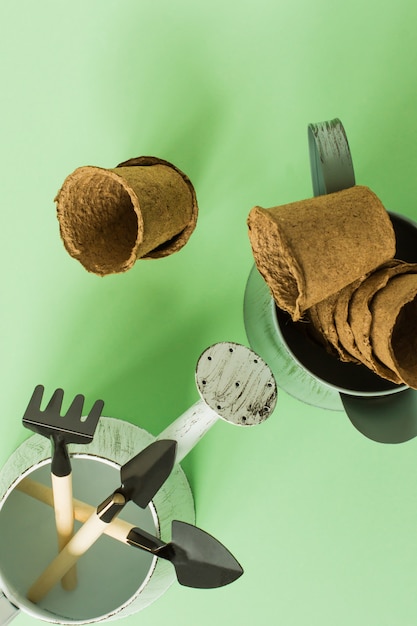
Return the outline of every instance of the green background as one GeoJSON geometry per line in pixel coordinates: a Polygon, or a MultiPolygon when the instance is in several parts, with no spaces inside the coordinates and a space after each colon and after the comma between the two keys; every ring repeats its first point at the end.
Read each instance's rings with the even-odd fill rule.
{"type": "MultiPolygon", "coordinates": [[[[49,392],[62,385],[68,398],[83,392],[89,403],[102,396],[106,415],[125,419],[157,434],[198,399],[193,372],[200,353],[214,342],[231,340],[247,344],[242,313],[244,287],[253,262],[245,221],[253,205],[268,207],[312,196],[306,133],[308,123],[340,117],[348,135],[358,183],[370,186],[388,208],[417,219],[416,130],[417,5],[410,0],[382,4],[379,0],[210,1],[91,0],[2,2],[0,6],[1,97],[0,102],[1,249],[1,414],[0,461],[1,465],[28,435],[20,421],[33,387],[42,382],[49,392]],[[138,155],[154,155],[172,162],[188,174],[195,187],[200,209],[198,225],[187,246],[178,254],[156,261],[140,261],[126,274],[100,278],[90,274],[66,253],[60,240],[53,198],[67,175],[82,164],[109,167],[138,155]]],[[[395,446],[376,444],[357,433],[344,414],[307,406],[280,391],[277,409],[266,423],[254,429],[237,429],[219,421],[182,463],[196,496],[197,524],[222,540],[242,563],[246,573],[234,585],[204,592],[174,585],[162,599],[124,623],[144,626],[275,623],[290,626],[411,626],[417,623],[417,440],[395,446]]],[[[35,621],[20,613],[15,625],[26,626],[35,621]]]]}

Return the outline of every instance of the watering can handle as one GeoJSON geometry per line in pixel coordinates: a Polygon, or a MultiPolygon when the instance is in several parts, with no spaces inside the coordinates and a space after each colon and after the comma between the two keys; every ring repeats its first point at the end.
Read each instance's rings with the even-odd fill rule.
{"type": "Polygon", "coordinates": [[[341,121],[337,118],[329,121],[308,124],[308,136],[311,173],[314,196],[329,194],[351,187],[355,185],[355,178],[352,159],[346,134],[341,121]]]}
{"type": "Polygon", "coordinates": [[[5,626],[9,623],[19,614],[20,610],[16,606],[11,603],[0,589],[0,626],[5,626]]]}

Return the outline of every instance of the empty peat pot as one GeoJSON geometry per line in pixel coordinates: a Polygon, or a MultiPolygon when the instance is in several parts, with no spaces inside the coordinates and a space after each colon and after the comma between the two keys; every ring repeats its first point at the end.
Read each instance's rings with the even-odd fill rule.
{"type": "MultiPolygon", "coordinates": [[[[302,402],[323,408],[343,411],[344,407],[340,394],[366,398],[374,398],[391,395],[409,389],[406,385],[393,383],[378,376],[365,366],[342,362],[330,354],[310,337],[307,331],[308,324],[301,322],[294,323],[289,315],[277,307],[265,282],[254,265],[250,274],[245,291],[244,304],[244,319],[247,337],[252,348],[262,356],[271,368],[277,381],[277,385],[302,402]]],[[[397,245],[396,258],[412,263],[417,262],[417,225],[412,221],[400,215],[390,212],[390,216],[394,227],[397,245]]]]}
{"type": "MultiPolygon", "coordinates": [[[[37,619],[60,624],[84,624],[117,619],[140,611],[161,596],[176,579],[175,571],[170,563],[141,550],[134,549],[105,535],[77,562],[78,584],[75,590],[67,592],[58,583],[39,604],[31,603],[26,597],[27,590],[58,552],[53,508],[19,490],[19,485],[26,477],[50,486],[50,442],[39,435],[33,435],[22,444],[9,459],[0,472],[0,624],[5,624],[21,611],[37,619]]],[[[96,507],[109,492],[120,485],[120,467],[155,439],[148,432],[121,420],[102,417],[92,443],[84,446],[71,444],[74,492],[74,497],[96,507]]],[[[130,502],[121,515],[123,519],[168,542],[171,534],[171,523],[175,518],[193,524],[195,520],[193,500],[189,484],[178,463],[167,480],[146,509],[142,509],[130,502]]]]}
{"type": "Polygon", "coordinates": [[[108,169],[92,166],[79,167],[66,178],[55,199],[62,240],[68,253],[83,265],[85,269],[100,276],[128,271],[139,258],[155,259],[167,256],[181,249],[187,242],[196,225],[198,209],[195,191],[188,177],[170,162],[154,157],[138,157],[119,164],[116,168],[108,169]]]}

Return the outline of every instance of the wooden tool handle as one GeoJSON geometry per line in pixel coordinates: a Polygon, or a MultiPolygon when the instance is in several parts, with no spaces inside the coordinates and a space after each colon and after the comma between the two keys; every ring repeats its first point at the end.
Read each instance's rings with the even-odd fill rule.
{"type": "Polygon", "coordinates": [[[95,542],[105,530],[107,524],[101,521],[95,512],[91,516],[67,544],[63,549],[38,578],[28,591],[27,597],[31,602],[36,603],[40,601],[52,588],[71,568],[77,561],[95,542]]]}
{"type": "MultiPolygon", "coordinates": [[[[57,476],[52,473],[51,476],[52,480],[53,500],[59,551],[62,551],[73,535],[74,523],[74,518],[72,490],[72,474],[65,476],[57,476]]],[[[62,587],[67,590],[74,590],[77,584],[77,577],[76,568],[74,565],[63,577],[61,581],[62,587]]]]}
{"type": "MultiPolygon", "coordinates": [[[[17,484],[16,489],[37,500],[52,507],[53,505],[53,496],[50,488],[43,484],[26,477],[17,484]]],[[[126,537],[134,526],[130,523],[122,519],[116,518],[109,524],[104,529],[105,534],[121,542],[126,543],[126,537]]],[[[95,511],[96,508],[78,499],[73,499],[74,513],[75,520],[84,524],[95,511]]]]}

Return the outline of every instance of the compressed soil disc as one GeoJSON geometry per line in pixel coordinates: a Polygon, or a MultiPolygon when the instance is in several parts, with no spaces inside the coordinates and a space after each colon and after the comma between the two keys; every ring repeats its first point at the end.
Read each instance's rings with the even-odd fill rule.
{"type": "Polygon", "coordinates": [[[404,274],[392,278],[383,289],[379,290],[372,300],[370,307],[372,315],[372,322],[370,339],[374,353],[380,361],[397,373],[402,382],[417,390],[417,335],[416,331],[417,309],[417,274],[404,274]]]}
{"type": "Polygon", "coordinates": [[[364,277],[362,277],[331,296],[315,305],[308,310],[308,314],[311,322],[316,328],[317,332],[323,336],[325,346],[328,352],[332,353],[336,353],[341,361],[358,363],[360,360],[349,348],[347,344],[344,340],[348,333],[344,321],[347,316],[347,310],[349,301],[352,293],[361,283],[364,277]]]}
{"type": "Polygon", "coordinates": [[[329,353],[334,355],[344,362],[358,362],[345,348],[341,342],[335,322],[335,314],[341,294],[345,291],[346,288],[330,296],[307,310],[308,315],[315,332],[316,337],[321,335],[322,340],[321,342],[329,353]]]}
{"type": "Polygon", "coordinates": [[[417,272],[417,264],[407,263],[401,260],[393,259],[367,277],[353,294],[349,303],[348,316],[348,324],[351,330],[357,356],[366,365],[382,377],[400,384],[401,379],[396,371],[386,363],[380,360],[374,351],[371,339],[371,329],[373,322],[373,316],[371,304],[375,296],[392,280],[398,275],[417,272]]]}

